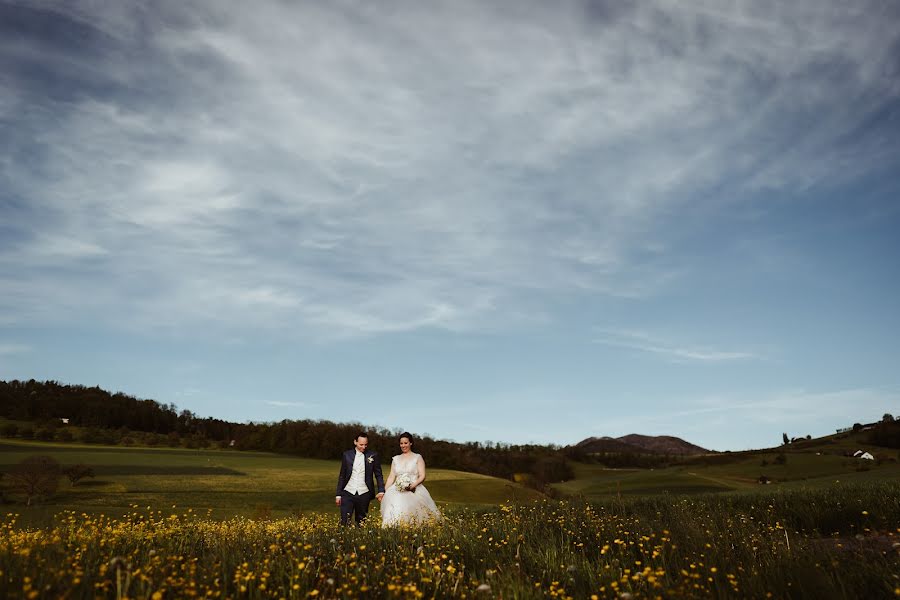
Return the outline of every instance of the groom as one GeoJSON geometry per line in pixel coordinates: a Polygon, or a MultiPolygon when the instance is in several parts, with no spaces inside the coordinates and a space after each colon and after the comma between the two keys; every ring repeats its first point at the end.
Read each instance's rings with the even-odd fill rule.
{"type": "Polygon", "coordinates": [[[355,516],[357,526],[366,517],[369,505],[374,495],[381,502],[385,490],[381,466],[377,453],[367,451],[368,440],[367,433],[359,432],[354,441],[354,448],[343,453],[336,493],[336,505],[340,507],[341,519],[341,524],[346,525],[350,522],[351,514],[355,516]],[[374,487],[373,474],[378,487],[374,487]]]}

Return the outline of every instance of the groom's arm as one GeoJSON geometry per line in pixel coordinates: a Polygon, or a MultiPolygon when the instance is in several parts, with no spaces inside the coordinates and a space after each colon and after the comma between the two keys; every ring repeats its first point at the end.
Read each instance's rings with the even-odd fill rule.
{"type": "Polygon", "coordinates": [[[346,462],[342,453],[341,459],[341,463],[336,491],[336,500],[338,504],[343,488],[347,485],[348,476],[346,472],[346,462]]]}
{"type": "Polygon", "coordinates": [[[384,480],[382,471],[382,467],[380,462],[380,458],[375,454],[375,459],[373,463],[373,473],[377,483],[378,494],[384,494],[385,490],[384,480]]]}

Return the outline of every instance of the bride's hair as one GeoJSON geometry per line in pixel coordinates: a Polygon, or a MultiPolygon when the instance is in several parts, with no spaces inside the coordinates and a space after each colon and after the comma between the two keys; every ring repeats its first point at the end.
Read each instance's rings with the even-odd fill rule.
{"type": "Polygon", "coordinates": [[[407,438],[412,446],[414,443],[414,439],[412,435],[408,432],[404,432],[398,436],[398,441],[404,439],[402,438],[407,438]]]}

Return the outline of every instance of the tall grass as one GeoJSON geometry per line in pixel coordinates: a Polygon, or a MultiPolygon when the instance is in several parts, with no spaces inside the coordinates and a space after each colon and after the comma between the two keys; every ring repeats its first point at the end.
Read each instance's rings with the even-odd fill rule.
{"type": "Polygon", "coordinates": [[[340,597],[579,598],[677,597],[718,598],[880,598],[900,595],[900,483],[875,483],[816,490],[735,496],[662,497],[592,504],[578,500],[509,504],[487,511],[462,510],[448,514],[442,523],[414,529],[381,530],[376,520],[359,529],[338,527],[336,513],[270,521],[239,518],[220,522],[189,512],[165,514],[135,507],[126,517],[114,518],[62,513],[51,528],[20,529],[12,515],[0,529],[0,597],[98,597],[161,598],[204,597],[274,598],[340,597]]]}

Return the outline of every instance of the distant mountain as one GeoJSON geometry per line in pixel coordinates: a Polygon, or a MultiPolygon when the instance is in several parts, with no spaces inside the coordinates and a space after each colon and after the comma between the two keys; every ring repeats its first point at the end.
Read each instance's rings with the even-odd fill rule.
{"type": "Polygon", "coordinates": [[[630,434],[619,438],[605,437],[590,437],[576,444],[577,448],[589,453],[613,452],[618,453],[644,453],[655,454],[688,455],[706,454],[710,451],[674,436],[648,436],[637,434],[630,434]]]}
{"type": "Polygon", "coordinates": [[[639,447],[648,452],[663,454],[675,454],[692,455],[709,453],[711,451],[690,443],[680,438],[672,436],[648,436],[637,434],[630,434],[616,439],[628,444],[639,447]]]}
{"type": "Polygon", "coordinates": [[[639,447],[610,437],[590,437],[576,444],[575,447],[587,453],[603,453],[607,452],[622,453],[641,453],[646,451],[639,447]]]}

